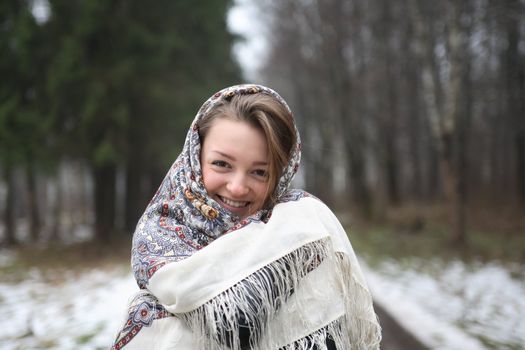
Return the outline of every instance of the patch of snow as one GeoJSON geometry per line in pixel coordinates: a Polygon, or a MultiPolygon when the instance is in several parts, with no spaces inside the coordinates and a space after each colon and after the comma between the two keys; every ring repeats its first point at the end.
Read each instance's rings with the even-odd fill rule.
{"type": "MultiPolygon", "coordinates": [[[[447,262],[414,260],[409,264],[389,260],[372,269],[363,264],[363,268],[375,300],[389,313],[431,349],[525,349],[525,283],[523,279],[523,266],[508,267],[496,263],[467,265],[459,261],[447,262]]],[[[0,329],[0,350],[29,349],[108,349],[124,322],[128,302],[138,289],[129,269],[121,267],[95,269],[82,273],[71,271],[44,275],[38,268],[31,269],[22,282],[14,283],[0,282],[0,312],[6,321],[0,329]]]]}
{"type": "Polygon", "coordinates": [[[55,349],[108,349],[124,321],[126,306],[133,293],[138,289],[130,273],[121,269],[105,270],[93,270],[79,276],[71,272],[59,277],[64,281],[57,284],[46,280],[39,271],[35,269],[29,272],[29,277],[23,282],[15,284],[0,283],[0,313],[10,322],[4,322],[0,339],[0,349],[34,349],[47,347],[55,349]]]}
{"type": "Polygon", "coordinates": [[[525,348],[525,298],[525,280],[513,278],[508,268],[495,263],[467,265],[459,261],[449,263],[422,261],[414,260],[410,266],[389,259],[373,269],[363,266],[374,299],[402,325],[416,336],[431,349],[480,349],[497,348],[520,349],[525,348]]]}

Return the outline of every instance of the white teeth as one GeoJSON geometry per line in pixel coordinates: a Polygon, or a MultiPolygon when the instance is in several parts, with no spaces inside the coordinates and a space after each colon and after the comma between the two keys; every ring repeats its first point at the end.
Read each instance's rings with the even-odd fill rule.
{"type": "Polygon", "coordinates": [[[238,208],[245,207],[248,203],[249,202],[241,201],[237,201],[231,200],[221,196],[221,200],[226,204],[230,206],[238,208]]]}

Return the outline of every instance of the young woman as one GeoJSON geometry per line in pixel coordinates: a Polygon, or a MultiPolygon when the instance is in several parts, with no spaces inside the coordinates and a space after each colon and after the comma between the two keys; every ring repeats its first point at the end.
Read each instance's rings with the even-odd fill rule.
{"type": "Polygon", "coordinates": [[[174,349],[178,350],[213,349],[258,349],[262,350],[293,349],[378,349],[381,335],[371,298],[354,253],[345,232],[332,212],[319,200],[303,191],[289,189],[290,182],[298,168],[300,156],[300,141],[291,112],[283,99],[271,89],[258,85],[240,85],[227,88],[215,94],[203,104],[189,130],[183,151],[171,168],[138,224],[133,238],[132,267],[141,292],[131,301],[127,321],[111,349],[174,349]]]}

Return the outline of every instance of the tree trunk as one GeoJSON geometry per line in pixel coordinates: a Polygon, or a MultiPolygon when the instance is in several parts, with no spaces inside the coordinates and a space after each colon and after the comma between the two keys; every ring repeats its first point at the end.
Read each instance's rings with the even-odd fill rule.
{"type": "Polygon", "coordinates": [[[113,165],[98,166],[94,170],[94,181],[95,229],[95,237],[97,240],[106,241],[110,239],[114,230],[115,214],[116,188],[116,167],[113,165]]]}
{"type": "Polygon", "coordinates": [[[354,3],[351,12],[347,9],[343,0],[336,0],[330,4],[324,3],[324,7],[325,41],[328,66],[328,81],[333,99],[334,111],[338,119],[336,123],[343,128],[344,148],[348,168],[350,193],[353,203],[365,218],[370,218],[373,212],[372,197],[368,186],[365,155],[367,147],[364,121],[362,116],[367,114],[362,96],[358,95],[353,83],[355,81],[360,81],[365,75],[366,70],[362,38],[359,34],[358,19],[364,14],[360,4],[354,3]],[[345,54],[350,42],[355,46],[354,50],[361,56],[356,58],[356,69],[352,70],[345,54]],[[345,17],[345,13],[355,19],[353,28],[348,29],[348,18],[345,17]]]}
{"type": "Polygon", "coordinates": [[[13,170],[11,166],[7,165],[4,170],[5,181],[7,185],[6,201],[5,206],[4,212],[5,234],[5,244],[8,246],[13,246],[17,244],[16,233],[15,208],[15,184],[13,170]]]}
{"type": "Polygon", "coordinates": [[[452,135],[442,135],[442,146],[443,150],[440,154],[440,171],[445,199],[445,203],[447,210],[451,232],[451,239],[452,243],[463,244],[466,242],[466,238],[464,224],[463,210],[459,188],[459,178],[456,165],[454,161],[452,152],[453,146],[453,139],[452,135]]]}
{"type": "MultiPolygon", "coordinates": [[[[360,210],[361,214],[365,218],[369,219],[373,216],[372,200],[366,179],[364,155],[359,151],[352,152],[347,149],[347,154],[349,158],[350,168],[351,192],[353,195],[353,200],[360,210]]],[[[352,147],[351,145],[346,147],[352,147]]]]}
{"type": "Polygon", "coordinates": [[[145,209],[149,201],[155,193],[156,188],[152,189],[151,187],[159,186],[160,182],[152,184],[149,178],[151,176],[146,171],[146,165],[139,159],[135,159],[136,161],[132,162],[126,166],[126,177],[125,210],[125,233],[133,234],[137,223],[145,209]]]}
{"type": "Polygon", "coordinates": [[[464,61],[468,54],[465,35],[467,35],[461,26],[461,17],[464,13],[462,4],[449,0],[444,3],[447,22],[447,30],[443,35],[447,43],[448,57],[448,76],[443,84],[440,78],[440,67],[436,61],[435,52],[435,46],[439,35],[433,30],[430,11],[423,10],[427,3],[419,3],[415,0],[411,3],[416,27],[419,34],[420,43],[423,48],[423,80],[430,125],[438,145],[439,164],[445,203],[449,217],[452,242],[458,244],[466,244],[465,210],[460,191],[461,183],[457,159],[458,155],[457,138],[460,133],[459,128],[462,111],[461,106],[464,97],[462,89],[465,76],[465,66],[464,61]],[[431,24],[425,27],[425,19],[429,20],[431,24]]]}
{"type": "Polygon", "coordinates": [[[63,199],[64,195],[62,185],[61,176],[61,172],[62,171],[58,170],[56,179],[55,180],[55,202],[53,208],[52,215],[53,219],[53,223],[50,234],[50,239],[53,241],[59,241],[61,237],[62,229],[62,215],[63,199]]]}
{"type": "Polygon", "coordinates": [[[516,137],[516,141],[515,145],[516,149],[517,164],[518,190],[519,202],[521,206],[525,208],[525,131],[520,131],[516,137]]]}
{"type": "Polygon", "coordinates": [[[463,91],[466,65],[464,60],[468,60],[465,41],[463,37],[466,33],[462,31],[460,19],[462,14],[461,5],[449,0],[447,3],[450,16],[447,40],[450,52],[449,58],[450,66],[444,110],[440,129],[443,142],[442,159],[441,165],[445,167],[442,172],[449,211],[452,224],[452,242],[462,245],[466,243],[465,210],[465,205],[461,191],[463,190],[459,163],[455,161],[461,158],[464,150],[454,145],[455,138],[462,135],[461,130],[462,125],[461,121],[463,112],[461,105],[465,99],[463,91]]]}
{"type": "Polygon", "coordinates": [[[32,241],[37,241],[39,238],[41,226],[40,213],[38,204],[37,189],[37,177],[35,173],[35,169],[33,165],[29,164],[26,168],[27,178],[27,185],[28,190],[27,194],[28,202],[30,217],[29,227],[30,231],[30,236],[32,241]]]}
{"type": "Polygon", "coordinates": [[[394,5],[386,0],[376,9],[380,14],[374,25],[378,43],[376,51],[382,75],[387,83],[381,83],[376,88],[380,97],[379,102],[379,110],[377,114],[379,132],[381,135],[381,155],[385,179],[387,199],[390,205],[398,206],[401,202],[399,186],[399,163],[397,151],[397,141],[399,138],[399,105],[397,88],[399,87],[394,83],[399,81],[397,71],[398,62],[395,48],[391,42],[393,23],[392,13],[394,5]]]}
{"type": "Polygon", "coordinates": [[[140,200],[140,169],[137,169],[135,162],[129,162],[126,167],[126,180],[125,203],[125,220],[124,218],[125,226],[125,231],[132,234],[134,231],[140,214],[138,209],[140,200]]]}
{"type": "MultiPolygon", "coordinates": [[[[505,64],[506,68],[505,72],[506,88],[506,112],[510,119],[511,125],[515,126],[514,143],[516,162],[516,168],[517,190],[518,200],[521,205],[525,206],[525,62],[525,56],[519,52],[520,36],[521,16],[508,16],[505,23],[506,27],[507,50],[505,52],[505,64]]],[[[508,10],[520,14],[519,3],[511,4],[510,2],[508,10]],[[513,9],[513,6],[518,7],[513,9]]]]}
{"type": "MultiPolygon", "coordinates": [[[[424,142],[426,139],[422,134],[424,130],[421,120],[421,110],[419,101],[421,101],[419,73],[420,69],[420,64],[412,47],[413,43],[416,39],[414,31],[414,25],[411,20],[405,22],[401,47],[401,51],[405,53],[401,62],[401,76],[406,77],[405,90],[401,92],[403,97],[402,102],[405,106],[406,119],[407,123],[406,130],[408,141],[409,153],[408,164],[411,170],[411,176],[405,181],[404,185],[409,187],[408,193],[411,199],[423,200],[425,192],[424,187],[423,156],[424,142]]],[[[405,12],[409,9],[404,8],[405,12]]]]}

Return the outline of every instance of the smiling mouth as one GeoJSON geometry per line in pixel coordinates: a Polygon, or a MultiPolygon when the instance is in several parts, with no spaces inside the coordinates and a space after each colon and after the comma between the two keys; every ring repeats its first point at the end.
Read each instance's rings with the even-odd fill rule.
{"type": "Polygon", "coordinates": [[[236,208],[242,208],[246,207],[249,203],[250,202],[244,201],[235,201],[218,195],[218,197],[222,202],[231,207],[236,208]]]}

